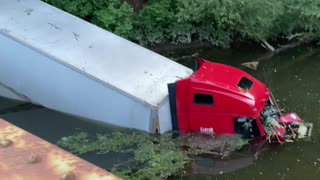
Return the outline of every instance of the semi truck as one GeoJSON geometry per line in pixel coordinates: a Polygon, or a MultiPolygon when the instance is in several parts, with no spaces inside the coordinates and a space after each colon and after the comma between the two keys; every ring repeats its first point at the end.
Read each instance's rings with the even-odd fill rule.
{"type": "Polygon", "coordinates": [[[308,136],[311,132],[311,124],[306,124],[294,113],[285,114],[281,111],[268,88],[261,82],[243,71],[230,66],[216,63],[201,59],[197,59],[197,68],[193,70],[87,22],[38,0],[11,1],[0,0],[0,95],[9,98],[32,103],[65,113],[118,126],[137,129],[152,133],[162,133],[172,130],[182,133],[191,132],[197,132],[205,134],[240,134],[247,138],[262,138],[280,142],[294,138],[308,136]]]}
{"type": "Polygon", "coordinates": [[[284,142],[297,138],[310,137],[312,129],[312,124],[303,122],[301,118],[295,113],[290,113],[284,114],[284,111],[280,109],[272,94],[264,84],[247,73],[239,69],[226,65],[207,61],[202,59],[197,59],[197,69],[195,73],[189,77],[168,85],[169,91],[173,129],[182,132],[199,132],[205,134],[240,134],[245,138],[251,139],[258,138],[268,139],[271,142],[284,142]]]}

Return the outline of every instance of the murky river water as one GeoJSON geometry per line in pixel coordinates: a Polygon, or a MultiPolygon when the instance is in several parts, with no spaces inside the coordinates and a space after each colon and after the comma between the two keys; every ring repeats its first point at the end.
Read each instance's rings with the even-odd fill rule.
{"type": "MultiPolygon", "coordinates": [[[[320,48],[316,49],[309,47],[302,47],[278,55],[268,60],[260,62],[257,71],[251,70],[240,65],[243,62],[254,60],[261,52],[258,51],[254,52],[246,50],[215,50],[207,49],[187,51],[165,54],[170,57],[180,57],[197,53],[197,56],[214,61],[228,64],[243,69],[256,77],[265,83],[274,94],[280,106],[288,112],[294,111],[306,121],[313,122],[314,126],[311,140],[302,140],[298,142],[279,145],[267,146],[265,151],[261,153],[257,160],[253,161],[252,157],[239,155],[232,160],[210,161],[208,162],[200,161],[196,169],[194,166],[194,171],[209,174],[220,174],[218,175],[188,175],[182,179],[216,179],[220,180],[230,179],[234,180],[239,179],[257,179],[261,180],[280,179],[300,180],[305,179],[311,180],[320,178],[320,65],[320,48]]],[[[21,103],[0,98],[0,117],[32,133],[37,135],[50,142],[55,143],[63,136],[73,135],[76,132],[85,131],[93,134],[113,131],[114,127],[109,126],[73,117],[43,108],[32,107],[31,111],[29,105],[22,105],[13,109],[11,108],[21,103]]],[[[86,154],[81,157],[104,168],[110,168],[112,163],[120,160],[114,157],[91,154],[86,154]]],[[[187,57],[178,61],[190,67],[194,65],[192,58],[187,57]]]]}

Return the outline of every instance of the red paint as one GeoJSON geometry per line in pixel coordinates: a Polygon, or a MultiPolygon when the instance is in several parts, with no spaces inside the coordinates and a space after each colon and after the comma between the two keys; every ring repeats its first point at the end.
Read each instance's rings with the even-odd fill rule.
{"type": "Polygon", "coordinates": [[[243,71],[226,65],[211,62],[204,60],[198,60],[198,70],[191,76],[189,78],[177,81],[177,95],[176,99],[177,105],[177,115],[179,130],[181,132],[185,132],[190,131],[195,132],[200,131],[201,128],[213,128],[214,133],[235,134],[235,119],[237,118],[244,117],[254,119],[261,137],[266,135],[259,119],[259,115],[263,109],[266,102],[270,97],[269,91],[264,84],[243,71]],[[209,105],[199,105],[194,102],[194,94],[199,94],[208,95],[213,97],[213,104],[209,105]],[[253,82],[253,84],[250,90],[243,89],[237,86],[242,77],[244,77],[253,82]]]}
{"type": "Polygon", "coordinates": [[[295,113],[289,113],[285,115],[280,118],[279,123],[288,124],[294,123],[297,122],[301,123],[303,122],[301,118],[295,113]]]}
{"type": "Polygon", "coordinates": [[[210,62],[205,60],[199,59],[197,63],[198,70],[190,77],[176,82],[175,94],[176,94],[175,100],[176,106],[175,112],[177,118],[174,118],[173,123],[177,123],[177,126],[180,133],[189,132],[199,132],[205,134],[240,134],[244,138],[267,139],[271,142],[282,143],[293,139],[306,137],[311,135],[312,129],[312,124],[303,122],[297,114],[291,113],[283,115],[272,95],[264,84],[245,72],[227,65],[210,62]]]}

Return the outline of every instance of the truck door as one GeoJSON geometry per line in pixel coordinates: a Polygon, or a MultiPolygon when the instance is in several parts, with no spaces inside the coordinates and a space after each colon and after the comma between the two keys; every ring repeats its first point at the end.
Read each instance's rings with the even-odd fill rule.
{"type": "Polygon", "coordinates": [[[224,99],[221,95],[214,92],[209,89],[199,88],[195,87],[191,88],[191,82],[187,79],[181,80],[176,83],[170,84],[168,85],[170,104],[173,130],[177,130],[180,132],[201,132],[207,134],[221,133],[234,134],[234,127],[233,118],[230,113],[221,112],[221,108],[226,108],[224,105],[224,99]]]}
{"type": "Polygon", "coordinates": [[[231,114],[227,113],[221,111],[222,101],[223,99],[221,95],[207,89],[203,89],[193,88],[190,94],[192,98],[189,101],[189,126],[190,130],[207,134],[215,134],[215,133],[219,134],[223,133],[228,134],[234,134],[234,129],[231,114]]]}
{"type": "Polygon", "coordinates": [[[189,127],[191,131],[200,131],[201,133],[208,134],[213,134],[214,132],[213,126],[214,122],[213,112],[214,100],[212,93],[206,91],[192,90],[191,94],[191,99],[189,99],[189,107],[190,105],[189,112],[189,127]]]}

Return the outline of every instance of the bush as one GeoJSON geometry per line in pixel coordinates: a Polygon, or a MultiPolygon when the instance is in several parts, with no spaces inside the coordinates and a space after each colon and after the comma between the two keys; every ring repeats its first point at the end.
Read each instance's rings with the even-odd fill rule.
{"type": "Polygon", "coordinates": [[[303,32],[316,33],[319,37],[320,29],[320,1],[316,0],[282,0],[283,11],[277,18],[275,22],[275,26],[274,33],[277,34],[289,34],[303,32]]]}
{"type": "Polygon", "coordinates": [[[262,40],[272,40],[298,33],[311,33],[320,38],[320,0],[268,0],[264,1],[258,0],[212,0],[208,1],[200,0],[150,0],[138,14],[134,13],[132,8],[126,3],[122,3],[118,0],[43,0],[68,12],[85,19],[105,29],[124,37],[144,45],[155,45],[167,43],[180,44],[185,44],[197,41],[202,41],[209,42],[213,45],[223,47],[229,47],[232,42],[239,40],[246,40],[258,42],[262,40]]]}
{"type": "Polygon", "coordinates": [[[132,23],[133,9],[126,3],[122,3],[117,0],[42,0],[65,11],[88,21],[116,34],[125,38],[129,38],[129,37],[132,32],[133,27],[132,23]]]}
{"type": "Polygon", "coordinates": [[[169,38],[167,34],[171,31],[167,28],[169,28],[172,23],[173,25],[175,13],[173,7],[171,4],[171,0],[154,0],[149,2],[149,3],[137,16],[135,20],[135,37],[134,38],[139,41],[140,44],[160,44],[168,40],[169,38]]]}
{"type": "Polygon", "coordinates": [[[107,30],[112,32],[125,38],[129,38],[131,34],[132,28],[133,30],[132,19],[133,9],[126,3],[121,4],[123,5],[115,4],[111,4],[104,8],[95,12],[94,11],[92,22],[93,23],[107,30]],[[115,8],[115,7],[119,7],[120,8],[115,8]]]}

